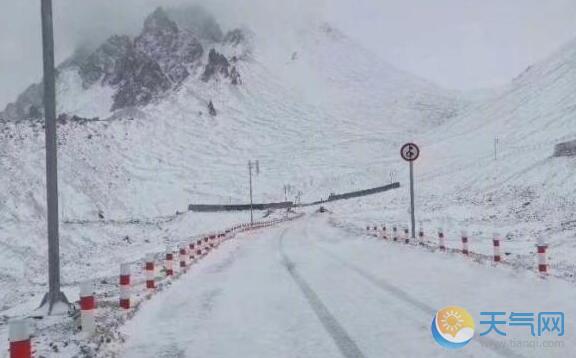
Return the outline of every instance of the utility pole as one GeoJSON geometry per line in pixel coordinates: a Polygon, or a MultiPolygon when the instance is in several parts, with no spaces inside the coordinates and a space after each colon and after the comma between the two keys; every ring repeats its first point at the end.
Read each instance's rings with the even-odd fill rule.
{"type": "Polygon", "coordinates": [[[255,168],[257,176],[259,173],[259,161],[257,160],[253,163],[250,159],[248,165],[249,169],[249,175],[250,195],[250,216],[251,224],[253,224],[253,194],[252,175],[252,171],[253,167],[255,168]]]}
{"type": "Polygon", "coordinates": [[[43,64],[44,106],[46,153],[47,212],[48,246],[49,292],[44,296],[41,307],[46,309],[48,315],[66,312],[69,303],[66,297],[60,290],[59,234],[57,162],[56,108],[55,72],[54,57],[53,19],[52,12],[52,0],[41,0],[42,33],[43,47],[43,64]],[[54,312],[55,306],[61,303],[66,305],[66,311],[62,312],[54,312]]]}
{"type": "Polygon", "coordinates": [[[297,204],[301,204],[301,198],[303,194],[303,192],[302,191],[298,191],[296,198],[296,200],[297,204]]]}

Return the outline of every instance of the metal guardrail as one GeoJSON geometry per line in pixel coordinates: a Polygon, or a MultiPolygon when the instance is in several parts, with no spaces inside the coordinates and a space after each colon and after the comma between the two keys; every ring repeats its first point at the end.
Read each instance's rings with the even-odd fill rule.
{"type": "MultiPolygon", "coordinates": [[[[344,200],[359,197],[371,195],[391,190],[400,188],[400,182],[390,184],[374,188],[340,194],[331,194],[328,199],[309,203],[299,204],[295,204],[291,201],[275,203],[269,203],[253,204],[252,206],[253,210],[282,209],[287,209],[293,207],[304,207],[313,206],[340,200],[344,200]]],[[[191,204],[187,207],[189,211],[202,212],[236,211],[245,211],[250,210],[250,204],[221,205],[201,204],[191,204]]]]}
{"type": "Polygon", "coordinates": [[[387,191],[394,189],[400,188],[400,182],[396,182],[385,186],[383,186],[369,189],[341,194],[331,194],[327,200],[318,201],[311,203],[299,204],[293,205],[296,207],[305,207],[323,204],[328,203],[334,201],[343,200],[375,194],[387,191]]]}
{"type": "MultiPolygon", "coordinates": [[[[251,207],[250,204],[226,205],[194,204],[190,204],[188,208],[189,211],[202,212],[232,211],[245,211],[250,210],[251,207]]],[[[253,204],[252,207],[255,210],[278,209],[289,208],[293,206],[293,202],[281,202],[279,203],[273,203],[253,204]]]]}

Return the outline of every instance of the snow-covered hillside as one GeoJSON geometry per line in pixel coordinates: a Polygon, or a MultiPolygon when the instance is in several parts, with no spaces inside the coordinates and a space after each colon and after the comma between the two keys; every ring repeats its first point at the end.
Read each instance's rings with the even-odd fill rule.
{"type": "MultiPolygon", "coordinates": [[[[255,201],[283,201],[285,185],[290,185],[289,200],[301,193],[303,202],[327,198],[330,193],[362,189],[400,180],[402,189],[384,194],[327,205],[336,223],[350,229],[369,224],[408,224],[408,165],[399,158],[399,147],[408,140],[419,144],[423,152],[416,164],[417,217],[431,236],[438,225],[445,228],[449,247],[458,247],[459,229],[469,230],[471,250],[489,254],[491,233],[497,231],[506,236],[502,246],[507,260],[521,268],[534,267],[534,243],[548,241],[552,269],[574,279],[576,182],[574,157],[553,157],[554,144],[576,138],[576,90],[576,43],[572,43],[540,64],[534,65],[507,86],[471,101],[471,96],[444,90],[422,79],[393,68],[329,24],[314,24],[282,34],[256,33],[247,28],[222,30],[213,16],[196,7],[184,10],[158,9],[144,21],[142,32],[134,37],[118,34],[94,49],[82,49],[58,67],[59,167],[63,285],[68,291],[81,279],[116,275],[119,262],[137,259],[149,251],[159,251],[191,236],[247,220],[247,213],[213,214],[182,213],[190,203],[244,203],[248,201],[248,160],[260,160],[261,174],[254,178],[255,201]]],[[[28,301],[27,309],[38,302],[46,287],[44,136],[42,125],[41,87],[36,83],[0,114],[0,317],[23,311],[17,304],[28,301]]]]}
{"type": "MultiPolygon", "coordinates": [[[[69,206],[70,217],[81,217],[103,210],[114,216],[153,215],[170,213],[200,199],[224,202],[245,200],[245,162],[252,157],[263,162],[263,174],[258,185],[263,199],[281,195],[282,184],[289,184],[316,199],[312,191],[340,181],[353,187],[381,183],[381,179],[353,178],[358,171],[352,164],[362,160],[361,171],[368,170],[374,156],[367,152],[376,150],[384,153],[391,141],[404,131],[421,131],[453,116],[461,106],[454,95],[387,65],[327,24],[293,34],[290,41],[258,47],[260,38],[246,30],[231,31],[220,40],[206,39],[186,31],[178,31],[160,8],[146,20],[143,32],[131,45],[130,38],[115,36],[89,56],[77,55],[61,66],[58,97],[59,111],[69,118],[60,125],[61,176],[63,196],[77,202],[69,206]],[[231,71],[239,74],[239,84],[231,84],[231,71]],[[217,114],[209,116],[208,105],[212,100],[217,114]],[[192,47],[193,57],[177,57],[192,47]],[[225,54],[226,65],[218,65],[220,53],[225,54]],[[85,121],[70,119],[73,115],[95,119],[85,121]],[[142,200],[142,190],[155,199],[142,200]],[[215,49],[214,61],[208,49],[215,49]],[[136,70],[126,65],[135,62],[136,70]]],[[[10,179],[27,170],[26,180],[42,180],[42,133],[40,128],[31,129],[29,123],[37,123],[30,114],[39,111],[33,100],[22,99],[7,108],[3,116],[10,121],[4,126],[3,157],[16,162],[8,168],[16,172],[5,177],[10,193],[6,199],[20,202],[18,216],[34,214],[30,199],[42,203],[40,183],[23,188],[10,179]],[[27,153],[29,165],[19,166],[23,153],[27,153]],[[17,132],[17,140],[7,140],[17,132]]],[[[8,204],[5,216],[14,206],[8,204]]]]}
{"type": "MultiPolygon", "coordinates": [[[[62,229],[62,254],[74,262],[80,253],[98,242],[120,256],[134,249],[129,245],[112,244],[137,232],[148,239],[155,232],[145,231],[139,224],[115,225],[136,219],[152,220],[184,210],[192,202],[246,202],[248,198],[247,160],[259,159],[262,174],[254,179],[256,201],[284,199],[283,184],[291,185],[290,199],[301,190],[303,200],[326,198],[329,193],[384,184],[391,180],[389,169],[380,162],[389,153],[395,153],[404,133],[417,133],[446,121],[464,107],[452,92],[444,91],[425,81],[394,69],[327,24],[295,31],[279,41],[246,29],[222,31],[211,17],[203,12],[196,18],[175,16],[174,11],[157,9],[144,23],[142,34],[134,38],[115,36],[93,51],[82,50],[60,66],[58,79],[59,137],[59,174],[62,229]],[[209,113],[209,103],[214,105],[215,115],[209,113]]],[[[35,283],[43,282],[46,265],[45,232],[44,141],[41,119],[41,87],[35,84],[0,116],[4,120],[0,132],[0,206],[0,243],[6,248],[0,252],[0,266],[5,274],[1,281],[2,292],[8,292],[3,300],[8,305],[20,294],[22,276],[35,283]],[[37,258],[33,265],[25,264],[31,256],[37,258]]],[[[63,282],[74,282],[81,270],[64,271],[63,282]]],[[[82,256],[83,263],[94,265],[99,259],[82,256]]]]}
{"type": "MultiPolygon", "coordinates": [[[[573,157],[553,157],[555,144],[576,138],[576,96],[573,91],[576,78],[576,43],[572,42],[546,60],[529,68],[495,96],[485,101],[470,106],[457,116],[444,124],[413,136],[404,137],[420,144],[423,154],[416,164],[418,217],[431,234],[440,225],[449,231],[454,246],[458,247],[459,230],[467,229],[472,237],[480,241],[477,249],[489,252],[490,247],[487,242],[495,231],[508,236],[505,244],[507,251],[520,255],[534,254],[536,241],[549,243],[552,265],[571,277],[575,275],[573,262],[576,257],[575,229],[576,217],[573,209],[576,204],[575,177],[576,162],[573,157]]],[[[364,203],[361,211],[356,207],[350,210],[355,219],[363,216],[357,212],[373,213],[366,215],[375,220],[406,224],[409,219],[407,214],[408,192],[404,190],[391,194],[396,197],[384,207],[379,203],[364,203]]],[[[407,164],[397,163],[400,179],[406,183],[408,177],[407,164]]],[[[397,154],[391,153],[391,161],[397,154]]]]}
{"type": "MultiPolygon", "coordinates": [[[[304,201],[325,198],[331,193],[379,185],[394,180],[407,181],[406,165],[399,160],[398,147],[410,139],[420,144],[424,153],[416,165],[419,219],[432,225],[443,225],[456,230],[465,224],[484,237],[496,228],[531,246],[538,237],[570,250],[562,250],[563,259],[570,259],[573,221],[572,158],[551,158],[554,143],[574,137],[576,122],[571,118],[576,102],[571,86],[576,75],[576,44],[571,44],[542,63],[528,69],[503,90],[474,103],[463,99],[469,97],[446,91],[416,77],[393,68],[328,24],[300,28],[278,37],[243,29],[222,30],[212,16],[197,8],[180,11],[158,9],[145,20],[141,34],[133,38],[117,35],[92,51],[82,50],[59,66],[58,105],[62,115],[59,127],[59,153],[61,216],[64,222],[98,221],[100,213],[105,219],[124,220],[171,215],[193,202],[229,203],[247,201],[247,159],[260,159],[262,172],[255,180],[256,201],[284,199],[283,185],[291,185],[290,199],[302,192],[304,201]],[[209,114],[209,103],[214,105],[216,115],[209,114]]],[[[3,255],[30,245],[41,259],[46,253],[34,242],[44,242],[44,141],[41,123],[41,88],[34,84],[2,113],[0,156],[2,170],[0,200],[1,240],[9,249],[3,255]],[[26,238],[14,245],[15,238],[26,238]]],[[[389,221],[406,222],[406,190],[391,194],[391,202],[370,199],[350,209],[351,217],[366,220],[384,215],[389,221]]],[[[16,281],[21,274],[7,274],[7,281],[16,281]]]]}

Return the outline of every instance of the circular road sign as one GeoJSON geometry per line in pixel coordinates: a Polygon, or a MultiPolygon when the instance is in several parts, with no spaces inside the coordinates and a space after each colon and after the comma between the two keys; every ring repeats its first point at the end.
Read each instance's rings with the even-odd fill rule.
{"type": "Polygon", "coordinates": [[[420,150],[418,146],[416,144],[412,143],[408,143],[404,145],[403,145],[401,149],[401,155],[404,160],[410,162],[417,160],[420,154],[420,150]]]}

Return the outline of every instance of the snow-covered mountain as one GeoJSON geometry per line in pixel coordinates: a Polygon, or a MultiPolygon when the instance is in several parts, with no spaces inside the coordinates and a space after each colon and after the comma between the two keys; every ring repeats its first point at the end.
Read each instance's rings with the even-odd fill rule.
{"type": "MultiPolygon", "coordinates": [[[[574,232],[576,219],[573,208],[576,204],[576,182],[574,157],[553,155],[556,144],[576,139],[576,97],[575,93],[576,73],[576,42],[572,42],[540,63],[533,65],[489,99],[469,106],[450,121],[412,137],[422,147],[422,158],[416,163],[418,216],[431,231],[441,225],[452,230],[451,237],[457,239],[460,229],[466,228],[472,237],[489,240],[495,230],[508,235],[506,246],[512,251],[529,253],[534,251],[534,244],[538,241],[549,242],[553,265],[565,266],[575,258],[574,232]]],[[[388,204],[391,220],[406,209],[407,192],[394,192],[396,205],[388,204]]],[[[406,165],[399,163],[400,178],[408,178],[406,165]]],[[[482,248],[489,250],[489,245],[479,244],[482,248]]],[[[401,216],[404,222],[408,219],[401,216]]]]}
{"type": "MultiPolygon", "coordinates": [[[[200,199],[216,201],[245,199],[243,165],[250,158],[262,159],[267,185],[259,192],[272,198],[286,182],[305,192],[341,181],[347,185],[379,184],[381,179],[353,179],[358,172],[352,164],[364,162],[361,172],[367,169],[373,156],[363,154],[373,148],[382,149],[402,131],[417,131],[435,126],[455,115],[461,106],[454,95],[420,79],[401,72],[384,63],[327,24],[295,33],[290,41],[259,47],[259,37],[248,30],[237,29],[224,33],[212,17],[198,8],[179,11],[159,8],[145,20],[142,32],[135,38],[114,36],[92,52],[80,51],[58,68],[58,107],[60,115],[61,175],[63,196],[83,203],[82,209],[75,205],[69,207],[71,217],[88,217],[100,210],[124,216],[167,213],[186,207],[186,203],[200,199]],[[151,200],[141,199],[141,190],[159,195],[151,200]],[[357,150],[357,156],[344,155],[357,150]]],[[[5,178],[10,194],[3,199],[20,203],[17,217],[39,214],[30,201],[42,203],[42,134],[38,125],[42,115],[40,85],[34,85],[0,115],[7,122],[3,133],[8,138],[18,133],[16,140],[3,140],[3,153],[13,174],[5,178]],[[21,151],[29,154],[32,165],[18,166],[21,151]],[[22,187],[10,177],[23,177],[35,183],[22,187]]]]}
{"type": "MultiPolygon", "coordinates": [[[[105,257],[119,261],[135,248],[120,240],[127,235],[156,243],[158,235],[173,231],[149,218],[171,215],[195,202],[246,202],[248,198],[248,159],[261,161],[261,174],[254,179],[255,201],[284,200],[283,186],[289,183],[291,200],[301,191],[303,201],[327,197],[329,193],[384,184],[391,180],[388,166],[381,165],[386,153],[394,153],[407,133],[420,133],[448,121],[467,106],[457,99],[457,95],[388,65],[329,25],[323,24],[295,30],[280,39],[245,29],[222,30],[213,17],[198,8],[154,11],[144,22],[142,32],[134,38],[117,34],[94,50],[81,49],[58,67],[57,84],[60,206],[62,225],[62,253],[71,265],[77,257],[88,266],[105,257]],[[156,231],[137,226],[143,222],[154,223],[156,231]],[[84,253],[93,251],[98,241],[96,258],[84,253]]],[[[45,228],[44,137],[42,126],[41,85],[33,85],[1,113],[0,136],[0,243],[7,248],[0,251],[0,267],[7,266],[0,284],[8,289],[4,302],[12,302],[24,288],[18,281],[25,276],[32,282],[43,282],[46,268],[45,228]],[[32,264],[24,257],[37,257],[32,264]]],[[[65,284],[89,272],[89,268],[72,265],[63,275],[65,284]]]]}
{"type": "MultiPolygon", "coordinates": [[[[407,165],[398,158],[400,144],[411,139],[422,147],[422,157],[416,164],[418,218],[428,225],[442,225],[454,232],[465,225],[475,235],[487,238],[492,231],[511,232],[509,245],[527,248],[541,238],[560,248],[556,253],[557,262],[573,258],[574,194],[573,158],[551,156],[556,143],[576,138],[575,107],[576,43],[571,43],[542,63],[533,66],[507,86],[474,102],[466,95],[447,91],[385,63],[332,26],[325,24],[311,26],[278,36],[241,29],[222,30],[214,18],[199,8],[157,10],[144,21],[142,32],[134,37],[115,35],[95,50],[81,50],[58,67],[60,201],[63,224],[63,253],[75,254],[97,239],[107,243],[127,231],[145,231],[116,224],[136,219],[170,215],[195,202],[246,202],[248,193],[247,160],[261,160],[261,174],[254,179],[256,201],[284,199],[283,185],[290,184],[292,199],[301,191],[303,200],[316,200],[333,193],[379,185],[395,179],[407,183],[407,165]],[[88,229],[82,230],[80,223],[96,223],[88,229]]],[[[0,242],[10,249],[0,253],[5,263],[14,262],[25,246],[33,247],[39,263],[15,271],[12,263],[4,282],[15,282],[22,274],[34,277],[43,274],[45,247],[35,245],[44,238],[44,139],[41,120],[41,86],[33,85],[0,115],[3,120],[0,130],[0,188],[0,242]]],[[[389,192],[386,202],[368,199],[337,209],[354,221],[384,220],[406,223],[407,191],[389,192]]],[[[102,250],[118,250],[117,246],[104,244],[102,250]]]]}
{"type": "Polygon", "coordinates": [[[427,140],[431,153],[429,158],[437,163],[422,163],[423,169],[431,177],[443,172],[462,177],[455,180],[461,192],[473,190],[485,194],[517,187],[531,192],[536,202],[554,196],[561,201],[574,199],[573,183],[575,179],[570,169],[574,165],[573,158],[553,158],[554,144],[576,138],[576,96],[573,91],[576,78],[576,42],[572,42],[543,62],[530,67],[513,81],[501,95],[466,111],[455,120],[444,126],[431,131],[427,140]]]}
{"type": "MultiPolygon", "coordinates": [[[[237,60],[247,55],[245,33],[239,28],[224,34],[212,16],[200,8],[193,8],[186,10],[193,15],[183,18],[187,11],[171,11],[180,22],[178,25],[163,8],[158,8],[145,20],[141,33],[135,38],[123,35],[114,35],[94,51],[79,49],[73,56],[58,67],[59,111],[64,114],[81,116],[106,117],[116,110],[132,107],[140,107],[167,96],[185,81],[188,77],[201,74],[203,81],[208,81],[218,74],[230,79],[231,83],[238,84],[240,77],[234,65],[237,60]],[[237,52],[229,51],[230,61],[215,50],[220,47],[234,48],[237,52]]],[[[42,118],[42,89],[38,83],[30,87],[13,103],[8,105],[1,117],[6,121],[36,120],[42,118]]]]}
{"type": "MultiPolygon", "coordinates": [[[[246,213],[207,214],[183,213],[189,203],[235,203],[248,201],[248,160],[260,160],[261,175],[254,177],[255,201],[283,201],[285,184],[290,185],[289,200],[301,192],[303,201],[325,198],[331,193],[365,188],[399,180],[403,188],[377,196],[328,204],[333,214],[327,222],[350,228],[376,224],[408,224],[408,165],[399,158],[399,147],[408,140],[419,144],[423,152],[415,164],[417,217],[431,236],[437,226],[444,226],[448,247],[459,247],[459,229],[468,230],[472,252],[491,253],[490,238],[495,230],[506,236],[502,246],[506,259],[516,267],[535,267],[534,243],[541,240],[550,243],[549,258],[553,274],[574,278],[576,214],[575,158],[553,156],[555,144],[576,138],[576,41],[522,73],[506,87],[472,100],[468,94],[454,93],[392,67],[353,41],[331,24],[316,24],[279,34],[253,32],[247,28],[223,30],[214,17],[199,8],[158,9],[147,17],[138,36],[115,35],[95,49],[81,49],[58,67],[58,122],[62,279],[66,290],[82,279],[117,275],[118,263],[134,260],[151,251],[157,252],[188,237],[246,219],[246,213]]],[[[0,317],[21,313],[16,305],[27,300],[30,310],[45,290],[46,256],[44,157],[41,86],[35,83],[0,114],[0,317]]]]}

